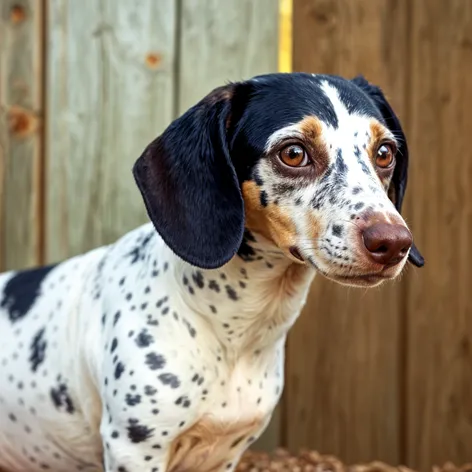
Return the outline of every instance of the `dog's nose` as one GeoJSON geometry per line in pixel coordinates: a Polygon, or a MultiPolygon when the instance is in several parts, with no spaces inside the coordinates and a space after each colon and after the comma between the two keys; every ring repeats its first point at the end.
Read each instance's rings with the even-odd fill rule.
{"type": "Polygon", "coordinates": [[[371,259],[375,262],[390,266],[397,264],[404,258],[412,244],[412,236],[409,230],[405,226],[398,224],[376,223],[364,229],[363,234],[364,244],[368,252],[371,259]]]}

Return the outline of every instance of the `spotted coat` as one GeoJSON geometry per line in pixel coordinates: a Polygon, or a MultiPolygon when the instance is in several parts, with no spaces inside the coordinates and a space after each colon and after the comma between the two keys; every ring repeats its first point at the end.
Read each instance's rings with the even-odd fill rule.
{"type": "Polygon", "coordinates": [[[366,231],[378,224],[409,235],[406,223],[399,213],[406,184],[407,142],[395,116],[379,90],[361,78],[351,81],[336,77],[305,74],[273,74],[217,89],[177,120],[145,150],[132,169],[151,220],[111,244],[54,265],[0,274],[0,469],[10,471],[73,470],[117,472],[214,471],[233,470],[241,455],[266,427],[283,390],[284,347],[287,334],[302,309],[313,277],[317,272],[337,282],[349,285],[373,286],[399,275],[407,260],[420,267],[424,261],[411,241],[387,262],[374,257],[365,244],[366,231]],[[386,169],[378,163],[382,145],[395,151],[395,164],[386,169]]]}

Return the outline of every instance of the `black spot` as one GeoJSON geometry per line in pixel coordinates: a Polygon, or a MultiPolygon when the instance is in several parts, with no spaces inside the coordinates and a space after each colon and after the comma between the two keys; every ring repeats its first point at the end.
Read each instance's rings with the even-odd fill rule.
{"type": "Polygon", "coordinates": [[[21,271],[16,273],[9,279],[4,288],[3,293],[3,297],[0,304],[0,307],[5,309],[8,313],[10,321],[14,322],[24,317],[30,310],[41,292],[41,286],[43,281],[48,274],[57,265],[53,264],[48,266],[21,271]]]}
{"type": "Polygon", "coordinates": [[[52,388],[50,392],[51,400],[52,398],[53,403],[58,410],[63,409],[70,414],[74,413],[75,409],[73,405],[72,401],[68,393],[67,385],[61,382],[56,388],[52,388]]]}
{"type": "Polygon", "coordinates": [[[209,307],[212,312],[212,313],[216,314],[217,312],[217,310],[215,306],[213,305],[209,305],[209,307]]]}
{"type": "Polygon", "coordinates": [[[120,362],[119,361],[115,368],[115,371],[114,376],[117,381],[121,376],[125,370],[125,369],[124,365],[120,362]]]}
{"type": "Polygon", "coordinates": [[[31,352],[29,360],[31,364],[31,368],[33,372],[36,372],[39,366],[44,362],[47,343],[44,338],[45,328],[41,328],[34,337],[31,346],[31,352]]]}
{"type": "Polygon", "coordinates": [[[256,260],[256,254],[253,248],[249,243],[255,241],[253,235],[249,231],[245,230],[244,233],[243,239],[240,246],[238,250],[238,256],[244,261],[248,262],[256,260]]]}
{"type": "Polygon", "coordinates": [[[335,223],[332,228],[332,234],[337,237],[341,237],[343,232],[343,229],[341,225],[336,225],[335,223]]]}
{"type": "Polygon", "coordinates": [[[161,314],[165,316],[166,315],[167,315],[169,311],[169,307],[164,307],[161,312],[161,314]]]}
{"type": "Polygon", "coordinates": [[[141,401],[141,396],[138,394],[133,395],[129,393],[127,394],[126,395],[125,400],[128,406],[134,406],[140,403],[141,401]]]}
{"type": "Polygon", "coordinates": [[[220,292],[220,287],[218,283],[214,280],[210,280],[209,285],[208,284],[209,289],[213,290],[218,293],[220,292]]]}
{"type": "Polygon", "coordinates": [[[148,347],[154,342],[154,340],[153,336],[149,333],[147,329],[143,329],[138,335],[136,338],[135,343],[136,341],[137,346],[141,348],[148,347]]]}
{"type": "Polygon", "coordinates": [[[12,413],[11,412],[8,416],[9,418],[12,422],[16,422],[17,420],[16,416],[12,413]]]}
{"type": "Polygon", "coordinates": [[[238,298],[237,294],[233,288],[231,286],[227,285],[225,287],[228,297],[232,300],[238,300],[238,298]]]}
{"type": "Polygon", "coordinates": [[[196,331],[186,319],[183,319],[183,322],[184,324],[187,328],[191,337],[194,338],[196,335],[196,331]]]}
{"type": "Polygon", "coordinates": [[[335,162],[337,172],[343,175],[345,175],[347,172],[347,167],[342,155],[342,150],[340,149],[338,149],[337,153],[336,164],[335,162]]]}
{"type": "Polygon", "coordinates": [[[230,447],[233,448],[240,444],[243,440],[244,440],[245,436],[242,436],[238,438],[234,441],[233,442],[230,447]]]}
{"type": "Polygon", "coordinates": [[[185,408],[189,408],[191,403],[188,397],[186,396],[180,396],[175,402],[176,405],[180,405],[185,408]]]}
{"type": "Polygon", "coordinates": [[[128,431],[128,438],[134,443],[139,443],[143,442],[147,440],[153,436],[154,428],[150,428],[144,425],[139,424],[138,420],[132,419],[128,419],[129,425],[127,429],[128,431]]]}
{"type": "Polygon", "coordinates": [[[364,203],[363,202],[359,202],[355,204],[354,207],[355,210],[359,210],[363,208],[364,207],[364,203]]]}
{"type": "Polygon", "coordinates": [[[354,187],[352,191],[353,196],[354,195],[359,194],[362,190],[362,188],[360,187],[354,187]]]}
{"type": "Polygon", "coordinates": [[[180,381],[177,376],[171,373],[164,373],[159,375],[159,380],[165,385],[167,385],[174,389],[178,388],[180,385],[180,381]]]}
{"type": "Polygon", "coordinates": [[[144,237],[140,245],[135,247],[134,249],[129,252],[126,256],[127,257],[131,256],[131,264],[134,264],[140,260],[143,260],[145,252],[146,247],[152,239],[155,233],[153,232],[150,233],[144,237]]]}
{"type": "Polygon", "coordinates": [[[148,386],[145,386],[144,393],[149,396],[152,396],[156,394],[157,393],[157,389],[154,387],[150,385],[146,385],[148,386]]]}
{"type": "Polygon", "coordinates": [[[113,353],[116,349],[118,345],[118,341],[117,338],[113,338],[111,345],[110,352],[113,353]]]}
{"type": "Polygon", "coordinates": [[[189,285],[188,288],[189,293],[192,295],[194,295],[195,292],[192,286],[189,285]]]}
{"type": "Polygon", "coordinates": [[[203,275],[199,270],[192,275],[193,280],[197,286],[198,287],[201,289],[205,288],[204,287],[204,279],[203,275]]]}
{"type": "Polygon", "coordinates": [[[114,316],[114,318],[113,325],[115,326],[119,320],[121,316],[121,312],[119,311],[117,311],[114,316]]]}
{"type": "Polygon", "coordinates": [[[146,361],[145,361],[148,367],[152,370],[157,370],[162,369],[165,365],[165,360],[163,356],[155,353],[156,352],[151,352],[146,355],[146,361]]]}
{"type": "Polygon", "coordinates": [[[261,206],[266,207],[268,203],[267,197],[267,193],[265,191],[261,191],[260,194],[260,200],[261,206]]]}

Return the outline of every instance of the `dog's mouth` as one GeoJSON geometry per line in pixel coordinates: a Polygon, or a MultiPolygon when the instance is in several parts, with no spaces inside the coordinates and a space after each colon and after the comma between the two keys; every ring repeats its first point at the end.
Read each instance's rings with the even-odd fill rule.
{"type": "Polygon", "coordinates": [[[390,280],[394,278],[394,276],[388,275],[381,273],[373,273],[369,274],[344,275],[330,274],[322,274],[327,278],[336,282],[346,285],[364,287],[372,287],[378,285],[386,280],[390,280]]]}
{"type": "Polygon", "coordinates": [[[308,258],[310,263],[317,271],[319,273],[328,279],[343,285],[362,287],[373,287],[378,285],[387,280],[392,280],[398,275],[398,271],[393,268],[385,268],[378,271],[365,273],[344,273],[328,272],[320,268],[316,263],[312,257],[308,258]]]}

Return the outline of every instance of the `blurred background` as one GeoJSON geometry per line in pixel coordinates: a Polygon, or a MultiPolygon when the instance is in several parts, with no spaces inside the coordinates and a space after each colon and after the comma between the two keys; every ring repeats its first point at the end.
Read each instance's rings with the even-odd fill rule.
{"type": "Polygon", "coordinates": [[[350,77],[360,73],[383,88],[401,119],[409,141],[411,160],[405,214],[427,262],[424,270],[410,268],[400,282],[365,292],[316,279],[305,310],[288,338],[285,395],[266,434],[255,446],[261,449],[310,447],[352,463],[377,459],[427,471],[432,464],[472,462],[472,118],[472,0],[0,0],[0,269],[19,269],[66,258],[111,241],[148,219],[129,170],[145,146],[177,116],[213,88],[226,82],[276,70],[332,73],[350,77]]]}

